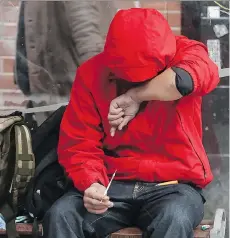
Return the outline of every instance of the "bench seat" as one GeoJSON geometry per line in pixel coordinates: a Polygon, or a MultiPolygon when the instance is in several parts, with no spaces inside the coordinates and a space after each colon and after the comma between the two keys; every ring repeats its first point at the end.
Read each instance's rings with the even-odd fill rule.
{"type": "MultiPolygon", "coordinates": [[[[214,220],[203,220],[199,226],[194,230],[194,238],[225,238],[226,222],[226,213],[224,209],[222,209],[218,208],[215,212],[214,220]],[[210,226],[207,230],[202,230],[202,225],[208,225],[210,226]]],[[[129,227],[131,228],[126,228],[116,232],[110,235],[110,238],[141,238],[142,234],[141,230],[137,228],[133,227],[129,227]]],[[[32,236],[32,224],[18,224],[16,225],[18,233],[20,236],[20,238],[31,238],[32,236]]],[[[7,238],[6,235],[6,231],[4,230],[0,230],[0,238],[7,238]]],[[[40,232],[42,238],[42,227],[40,224],[40,232]]]]}
{"type": "MultiPolygon", "coordinates": [[[[134,228],[126,228],[116,232],[111,235],[111,238],[141,238],[141,236],[142,232],[137,228],[133,227],[134,228]]],[[[203,220],[201,224],[195,229],[194,234],[195,232],[194,238],[208,238],[209,236],[210,231],[213,226],[213,221],[209,220],[203,220]],[[202,225],[210,225],[211,227],[205,231],[202,231],[201,226],[202,225]]],[[[17,224],[17,230],[20,236],[23,237],[27,237],[27,238],[31,237],[32,231],[32,225],[30,224],[17,224]]],[[[0,230],[0,238],[5,238],[6,233],[5,230],[0,230]]],[[[42,228],[40,225],[40,230],[42,230],[42,228]]]]}

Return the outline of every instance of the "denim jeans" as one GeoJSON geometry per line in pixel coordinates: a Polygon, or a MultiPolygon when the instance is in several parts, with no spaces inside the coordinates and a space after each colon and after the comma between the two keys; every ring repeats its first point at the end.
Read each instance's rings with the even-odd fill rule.
{"type": "Polygon", "coordinates": [[[127,227],[136,226],[143,230],[143,238],[193,238],[193,229],[200,223],[203,218],[204,212],[204,199],[202,195],[202,191],[187,184],[181,184],[162,186],[158,186],[154,183],[119,181],[113,181],[108,193],[110,200],[114,203],[114,207],[110,208],[103,214],[99,215],[88,213],[84,207],[83,200],[83,195],[75,189],[71,189],[68,193],[58,200],[45,215],[43,223],[44,229],[44,237],[47,238],[101,238],[109,237],[110,234],[120,229],[127,227]]]}

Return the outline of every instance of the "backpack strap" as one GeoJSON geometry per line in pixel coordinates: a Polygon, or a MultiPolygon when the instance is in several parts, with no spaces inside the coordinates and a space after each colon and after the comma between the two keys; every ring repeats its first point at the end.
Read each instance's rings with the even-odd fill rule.
{"type": "Polygon", "coordinates": [[[0,116],[0,132],[3,132],[3,139],[5,143],[8,150],[6,150],[4,156],[8,156],[4,159],[8,160],[8,168],[6,168],[10,170],[8,174],[9,179],[6,186],[6,194],[1,194],[2,197],[0,211],[5,219],[6,225],[6,230],[8,238],[16,238],[17,234],[15,222],[15,218],[17,214],[18,207],[23,204],[24,200],[24,193],[29,180],[30,180],[34,173],[34,169],[35,165],[34,156],[32,151],[31,138],[29,130],[24,124],[23,119],[19,113],[16,112],[12,114],[5,116],[0,116]]]}
{"type": "Polygon", "coordinates": [[[13,178],[11,184],[9,191],[8,203],[5,203],[1,208],[1,212],[6,222],[6,230],[8,238],[14,238],[18,237],[16,229],[15,219],[17,214],[18,208],[23,204],[25,191],[28,183],[32,177],[34,173],[35,169],[35,161],[34,156],[32,150],[31,137],[29,129],[21,122],[18,122],[13,125],[14,132],[15,140],[15,147],[11,146],[11,149],[15,149],[15,165],[13,178]]]}
{"type": "Polygon", "coordinates": [[[6,224],[6,229],[7,237],[10,238],[14,238],[18,237],[18,234],[16,230],[15,219],[15,214],[11,206],[7,203],[5,203],[1,208],[1,213],[3,216],[5,220],[6,224]]]}
{"type": "Polygon", "coordinates": [[[16,124],[15,127],[15,140],[16,148],[15,167],[14,174],[10,190],[10,192],[12,195],[12,200],[13,208],[17,209],[18,206],[22,205],[24,198],[25,191],[28,183],[34,174],[35,168],[35,160],[32,148],[31,136],[28,127],[23,124],[16,124]]]}

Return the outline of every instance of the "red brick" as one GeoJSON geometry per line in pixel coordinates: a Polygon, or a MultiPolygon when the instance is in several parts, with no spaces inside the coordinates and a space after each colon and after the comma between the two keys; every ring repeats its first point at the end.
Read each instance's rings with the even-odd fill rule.
{"type": "Polygon", "coordinates": [[[168,21],[170,26],[175,27],[180,27],[181,25],[181,14],[176,14],[170,13],[167,15],[167,19],[168,21]]]}
{"type": "Polygon", "coordinates": [[[26,106],[26,101],[24,101],[21,103],[17,103],[13,101],[4,101],[3,104],[5,107],[17,107],[26,106]]]}
{"type": "Polygon", "coordinates": [[[0,41],[0,56],[14,56],[15,54],[15,40],[7,40],[3,41],[0,41]]]}
{"type": "Polygon", "coordinates": [[[118,0],[114,1],[115,8],[120,9],[124,9],[133,8],[134,6],[134,5],[133,1],[127,0],[118,0]]]}
{"type": "Polygon", "coordinates": [[[167,13],[163,13],[161,11],[161,13],[167,20],[167,13]]]}
{"type": "Polygon", "coordinates": [[[11,76],[0,74],[0,89],[18,89],[16,85],[14,83],[14,79],[12,74],[11,76]]]}
{"type": "Polygon", "coordinates": [[[181,3],[176,1],[171,1],[173,2],[168,1],[170,2],[167,2],[167,10],[180,11],[181,9],[181,3]]]}
{"type": "Polygon", "coordinates": [[[6,6],[19,6],[19,4],[20,0],[2,0],[1,5],[6,6]]]}
{"type": "Polygon", "coordinates": [[[1,7],[1,9],[3,17],[2,21],[6,23],[16,23],[18,22],[19,8],[17,7],[10,6],[4,7],[5,6],[1,7]]]}
{"type": "Polygon", "coordinates": [[[18,91],[19,90],[15,91],[17,90],[12,90],[12,92],[3,92],[2,95],[3,97],[8,99],[12,97],[12,98],[16,98],[15,97],[19,99],[21,101],[25,100],[26,98],[25,94],[24,96],[23,94],[20,90],[18,91]]]}
{"type": "Polygon", "coordinates": [[[157,10],[167,10],[167,2],[165,1],[155,2],[152,0],[153,1],[147,0],[146,0],[142,2],[141,5],[143,8],[153,8],[157,10]]]}
{"type": "Polygon", "coordinates": [[[3,71],[3,60],[4,59],[0,58],[0,75],[3,71]]]}
{"type": "Polygon", "coordinates": [[[14,61],[13,59],[3,59],[3,67],[2,71],[3,69],[3,73],[13,73],[14,61]]]}
{"type": "Polygon", "coordinates": [[[1,38],[4,39],[16,39],[17,29],[17,27],[15,26],[10,26],[2,25],[0,26],[1,38]]]}
{"type": "Polygon", "coordinates": [[[176,35],[181,35],[181,30],[173,30],[173,33],[176,35]]]}
{"type": "Polygon", "coordinates": [[[3,104],[5,106],[24,106],[26,105],[26,101],[27,101],[25,96],[21,93],[2,93],[3,102],[0,102],[0,104],[3,104]]]}

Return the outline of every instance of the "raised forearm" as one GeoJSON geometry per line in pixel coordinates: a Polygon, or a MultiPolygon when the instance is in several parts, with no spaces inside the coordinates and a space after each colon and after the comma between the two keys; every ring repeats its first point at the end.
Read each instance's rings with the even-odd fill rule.
{"type": "Polygon", "coordinates": [[[128,93],[133,99],[140,102],[145,101],[157,100],[162,101],[173,101],[181,98],[182,96],[178,90],[177,91],[176,82],[176,73],[170,68],[169,68],[154,78],[143,85],[135,88],[131,90],[128,93]]]}

